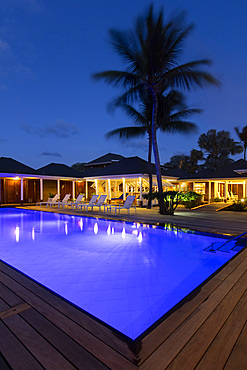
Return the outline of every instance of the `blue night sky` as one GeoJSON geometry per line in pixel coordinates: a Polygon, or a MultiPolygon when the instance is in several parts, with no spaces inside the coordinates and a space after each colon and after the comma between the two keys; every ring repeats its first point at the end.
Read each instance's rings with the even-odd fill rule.
{"type": "MultiPolygon", "coordinates": [[[[122,62],[112,49],[108,41],[108,29],[113,28],[125,30],[131,28],[137,16],[144,13],[150,4],[149,0],[87,0],[0,0],[0,125],[1,129],[0,142],[0,156],[11,157],[35,168],[54,162],[70,165],[76,162],[87,162],[109,152],[130,156],[138,155],[146,160],[147,154],[147,142],[145,138],[121,143],[118,139],[107,139],[103,136],[109,130],[131,124],[128,118],[118,110],[112,115],[107,112],[107,103],[121,92],[103,82],[94,82],[91,77],[92,73],[110,69],[124,69],[122,62]]],[[[193,121],[198,124],[199,129],[198,133],[186,137],[175,134],[158,134],[161,163],[167,162],[172,155],[187,153],[193,148],[198,149],[197,142],[199,135],[210,129],[229,130],[233,138],[238,140],[233,128],[247,126],[246,109],[247,61],[247,26],[246,19],[247,9],[246,0],[209,0],[205,1],[191,0],[153,1],[156,10],[163,6],[166,14],[176,9],[187,10],[187,21],[195,24],[195,28],[187,42],[181,62],[207,58],[214,62],[208,70],[222,82],[221,89],[213,88],[198,90],[188,94],[187,102],[189,106],[203,109],[203,113],[193,117],[193,121]]]]}

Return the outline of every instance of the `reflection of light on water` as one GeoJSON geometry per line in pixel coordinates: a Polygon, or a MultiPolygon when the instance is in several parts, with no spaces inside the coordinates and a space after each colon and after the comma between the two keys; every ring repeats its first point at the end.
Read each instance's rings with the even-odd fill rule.
{"type": "Polygon", "coordinates": [[[68,223],[66,221],[65,226],[65,233],[67,236],[68,232],[68,223]]]}
{"type": "Polygon", "coordinates": [[[141,243],[143,239],[141,230],[138,237],[139,244],[140,243],[141,243]]]}
{"type": "Polygon", "coordinates": [[[32,228],[32,234],[31,232],[32,238],[33,242],[35,239],[35,228],[32,228]]]}
{"type": "Polygon", "coordinates": [[[112,228],[112,234],[114,234],[115,230],[114,232],[114,228],[112,228]]]}
{"type": "Polygon", "coordinates": [[[16,226],[15,232],[16,242],[19,242],[20,230],[18,226],[16,226]]]}
{"type": "Polygon", "coordinates": [[[78,224],[79,224],[79,227],[82,232],[83,229],[83,222],[82,218],[81,218],[78,224]]]}
{"type": "Polygon", "coordinates": [[[123,228],[122,233],[122,238],[125,239],[126,231],[125,233],[125,228],[123,228]]]}
{"type": "Polygon", "coordinates": [[[110,235],[111,233],[111,229],[110,224],[107,229],[107,235],[110,235]]]}
{"type": "Polygon", "coordinates": [[[137,236],[138,234],[138,230],[133,230],[132,233],[133,234],[137,236]]]}
{"type": "Polygon", "coordinates": [[[98,232],[98,225],[99,224],[95,223],[94,228],[94,233],[97,234],[98,232]]]}

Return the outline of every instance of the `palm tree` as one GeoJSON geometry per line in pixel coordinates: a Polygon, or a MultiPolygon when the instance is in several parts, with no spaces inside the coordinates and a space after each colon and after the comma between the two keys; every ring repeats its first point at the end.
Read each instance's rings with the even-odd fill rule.
{"type": "MultiPolygon", "coordinates": [[[[112,45],[123,61],[126,65],[126,70],[122,71],[110,70],[92,75],[96,79],[102,79],[113,86],[122,87],[127,90],[122,96],[121,99],[127,102],[138,98],[138,92],[144,89],[152,96],[152,117],[151,124],[152,142],[156,171],[158,188],[160,193],[163,193],[160,163],[156,134],[157,130],[158,102],[158,97],[171,89],[178,88],[183,88],[189,90],[194,86],[219,85],[218,81],[210,74],[200,68],[210,64],[210,61],[205,59],[191,62],[179,65],[179,60],[181,55],[183,44],[186,38],[190,33],[192,29],[192,25],[185,25],[183,13],[178,14],[165,23],[163,19],[163,10],[161,9],[157,16],[154,14],[153,5],[151,5],[146,16],[138,18],[135,26],[134,31],[122,31],[110,30],[110,36],[112,45]]],[[[160,200],[160,214],[165,214],[164,201],[160,200]]]]}
{"type": "Polygon", "coordinates": [[[238,127],[234,127],[235,131],[237,134],[240,140],[243,144],[244,152],[244,160],[246,160],[246,156],[247,142],[247,126],[246,126],[244,127],[243,128],[241,133],[241,130],[240,132],[238,127]]]}
{"type": "MultiPolygon", "coordinates": [[[[121,139],[125,139],[143,136],[147,134],[148,138],[148,161],[149,183],[149,196],[147,208],[151,208],[152,180],[152,169],[151,165],[152,149],[152,100],[150,94],[144,91],[140,95],[140,112],[134,107],[129,104],[122,102],[117,104],[117,106],[121,107],[129,117],[133,119],[135,123],[135,126],[124,127],[113,130],[107,133],[106,137],[118,136],[121,139]]],[[[193,122],[184,121],[183,118],[186,118],[192,114],[202,112],[198,109],[189,109],[184,102],[184,97],[180,92],[172,90],[167,96],[159,95],[159,108],[157,118],[157,129],[159,129],[163,132],[172,132],[191,133],[196,131],[196,126],[193,122]]]]}
{"type": "Polygon", "coordinates": [[[201,149],[207,156],[205,164],[207,168],[215,170],[219,168],[224,166],[231,161],[229,157],[230,154],[233,155],[241,153],[243,151],[243,147],[232,139],[229,131],[222,130],[217,132],[214,128],[205,133],[200,136],[198,140],[198,144],[201,149]]]}

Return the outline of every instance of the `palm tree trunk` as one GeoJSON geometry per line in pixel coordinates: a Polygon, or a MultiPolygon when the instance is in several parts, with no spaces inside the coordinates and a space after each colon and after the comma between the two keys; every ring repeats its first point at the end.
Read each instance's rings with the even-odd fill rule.
{"type": "Polygon", "coordinates": [[[149,139],[148,148],[148,166],[149,184],[149,196],[147,205],[147,209],[151,209],[152,205],[152,198],[151,200],[152,194],[152,165],[151,161],[152,155],[152,134],[151,129],[150,132],[148,134],[148,141],[149,139]]]}
{"type": "MultiPolygon", "coordinates": [[[[160,194],[163,193],[162,179],[161,175],[160,162],[158,149],[156,131],[157,133],[157,114],[158,104],[157,95],[155,91],[152,92],[153,97],[153,101],[152,120],[152,140],[155,163],[156,173],[157,178],[158,190],[160,194]]],[[[166,214],[165,210],[164,199],[160,197],[158,200],[159,204],[160,210],[159,209],[160,214],[166,214]]]]}
{"type": "Polygon", "coordinates": [[[246,160],[246,152],[247,146],[245,144],[244,146],[244,160],[246,160]]]}

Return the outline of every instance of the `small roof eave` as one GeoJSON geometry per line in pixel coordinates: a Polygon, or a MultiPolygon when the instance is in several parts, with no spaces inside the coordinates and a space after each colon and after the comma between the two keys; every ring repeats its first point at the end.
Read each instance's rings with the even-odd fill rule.
{"type": "MultiPolygon", "coordinates": [[[[114,179],[131,178],[136,178],[143,177],[148,178],[149,176],[148,174],[138,173],[136,174],[129,174],[113,175],[97,176],[85,177],[85,180],[91,181],[95,179],[105,180],[106,179],[114,179]]],[[[162,176],[162,179],[166,179],[172,181],[177,181],[177,177],[167,176],[162,176]]],[[[157,176],[153,174],[153,177],[155,177],[157,176]]]]}

